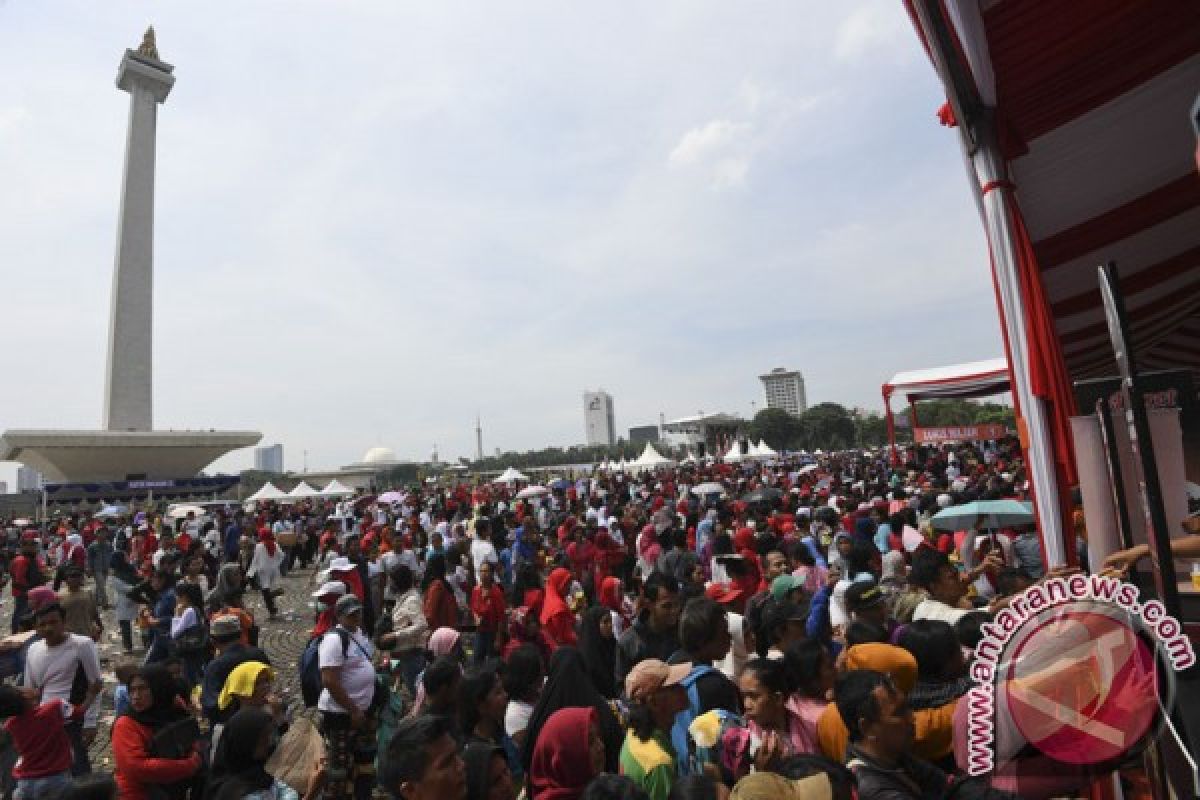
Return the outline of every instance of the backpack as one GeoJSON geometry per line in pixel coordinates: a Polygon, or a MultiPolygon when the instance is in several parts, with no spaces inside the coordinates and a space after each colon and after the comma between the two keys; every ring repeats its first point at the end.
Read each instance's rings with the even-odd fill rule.
{"type": "Polygon", "coordinates": [[[341,640],[343,660],[347,656],[350,643],[350,634],[340,627],[335,627],[321,636],[313,637],[306,646],[300,657],[298,664],[302,697],[305,707],[316,707],[323,688],[319,663],[319,647],[324,638],[331,633],[336,633],[341,640]]]}
{"type": "Polygon", "coordinates": [[[698,686],[699,679],[708,674],[718,672],[711,665],[695,665],[680,684],[686,689],[689,707],[677,714],[670,733],[671,742],[676,755],[678,774],[684,776],[695,773],[699,768],[694,762],[689,727],[694,719],[701,714],[698,686]]]}

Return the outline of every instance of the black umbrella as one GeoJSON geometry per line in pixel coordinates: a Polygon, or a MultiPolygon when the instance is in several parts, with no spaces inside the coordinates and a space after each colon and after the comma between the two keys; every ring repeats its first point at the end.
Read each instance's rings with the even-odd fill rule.
{"type": "Polygon", "coordinates": [[[781,498],[783,494],[782,490],[772,487],[761,487],[743,496],[743,500],[752,503],[762,503],[769,502],[781,498]]]}

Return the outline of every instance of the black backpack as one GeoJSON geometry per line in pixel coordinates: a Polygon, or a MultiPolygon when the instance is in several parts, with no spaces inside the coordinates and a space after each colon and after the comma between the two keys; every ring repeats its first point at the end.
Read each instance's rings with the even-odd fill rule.
{"type": "Polygon", "coordinates": [[[306,646],[298,663],[300,678],[301,695],[305,706],[310,708],[316,706],[323,688],[319,664],[319,650],[320,644],[329,633],[336,633],[341,638],[343,659],[347,656],[350,642],[349,633],[338,626],[321,636],[313,637],[306,646]]]}

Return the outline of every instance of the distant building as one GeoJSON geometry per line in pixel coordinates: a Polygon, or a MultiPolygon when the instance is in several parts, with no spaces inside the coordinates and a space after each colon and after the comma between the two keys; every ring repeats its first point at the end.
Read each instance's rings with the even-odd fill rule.
{"type": "Polygon", "coordinates": [[[585,392],[583,396],[584,404],[586,441],[589,446],[616,446],[616,436],[612,396],[601,390],[594,392],[585,392]]]}
{"type": "Polygon", "coordinates": [[[280,474],[284,473],[284,458],[282,443],[254,448],[254,464],[257,471],[280,474]]]}
{"type": "Polygon", "coordinates": [[[18,493],[29,491],[39,491],[43,488],[44,482],[43,476],[37,471],[31,468],[24,466],[18,466],[17,473],[17,482],[16,487],[18,493]]]}
{"type": "Polygon", "coordinates": [[[659,441],[659,425],[644,425],[629,428],[629,443],[636,444],[654,443],[659,441]]]}
{"type": "Polygon", "coordinates": [[[779,367],[764,375],[758,377],[763,383],[767,407],[782,409],[795,416],[802,414],[807,408],[804,380],[801,371],[792,371],[779,367]]]}

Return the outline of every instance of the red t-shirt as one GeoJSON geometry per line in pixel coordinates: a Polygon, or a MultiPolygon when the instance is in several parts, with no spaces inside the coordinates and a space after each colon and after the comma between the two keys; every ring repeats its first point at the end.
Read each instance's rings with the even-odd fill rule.
{"type": "Polygon", "coordinates": [[[478,629],[482,632],[497,632],[505,617],[506,609],[503,592],[498,585],[493,584],[488,591],[481,584],[473,588],[470,604],[472,610],[479,618],[478,629]]]}
{"type": "Polygon", "coordinates": [[[42,778],[68,771],[72,763],[71,746],[64,727],[65,712],[70,708],[60,699],[50,699],[22,714],[11,718],[3,726],[12,738],[16,750],[20,757],[12,773],[15,778],[22,779],[42,778]]]}

